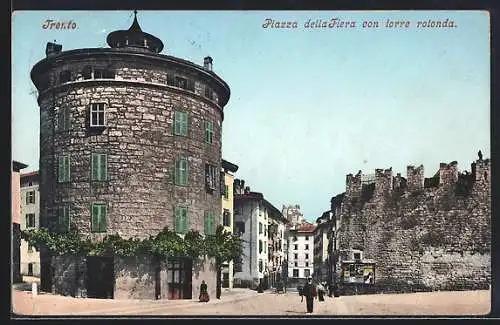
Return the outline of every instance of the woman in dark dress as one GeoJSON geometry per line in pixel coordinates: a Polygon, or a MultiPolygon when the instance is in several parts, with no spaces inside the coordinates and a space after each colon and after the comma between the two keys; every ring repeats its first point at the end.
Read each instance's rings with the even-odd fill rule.
{"type": "Polygon", "coordinates": [[[207,285],[203,279],[202,282],[200,286],[200,290],[199,301],[202,302],[208,302],[209,300],[208,289],[207,285]]]}

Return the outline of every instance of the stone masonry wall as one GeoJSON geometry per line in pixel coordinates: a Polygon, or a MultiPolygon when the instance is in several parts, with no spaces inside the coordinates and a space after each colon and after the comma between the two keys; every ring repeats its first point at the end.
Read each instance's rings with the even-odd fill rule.
{"type": "MultiPolygon", "coordinates": [[[[115,64],[117,79],[107,80],[83,80],[56,87],[40,95],[40,138],[41,214],[49,227],[54,227],[56,220],[54,206],[63,203],[71,205],[72,222],[84,234],[90,233],[91,203],[108,203],[108,233],[117,233],[124,237],[144,237],[155,234],[165,227],[174,228],[173,214],[175,205],[188,205],[189,223],[188,228],[204,232],[204,211],[212,211],[219,219],[220,215],[221,198],[217,173],[216,189],[210,195],[205,188],[205,163],[211,163],[220,171],[222,109],[213,101],[203,99],[199,94],[201,85],[197,83],[197,94],[161,84],[153,84],[149,81],[159,81],[165,73],[165,67],[155,67],[139,61],[101,62],[89,58],[87,62],[69,62],[51,72],[55,77],[63,70],[80,70],[83,65],[115,64]],[[93,152],[108,153],[108,182],[91,182],[91,156],[93,152]],[[89,129],[89,104],[105,102],[107,106],[107,127],[99,133],[89,129]],[[71,154],[71,181],[67,183],[57,183],[57,157],[61,154],[71,154]],[[174,170],[175,160],[182,157],[188,158],[188,186],[174,186],[174,170]],[[188,137],[173,135],[174,110],[188,111],[188,137]],[[54,107],[70,109],[71,130],[60,132],[56,129],[57,115],[54,107]],[[205,143],[205,119],[214,123],[214,135],[212,144],[205,143]]],[[[96,239],[102,238],[104,234],[91,234],[96,239]]],[[[175,73],[183,73],[178,69],[175,73]]]]}
{"type": "MultiPolygon", "coordinates": [[[[461,192],[458,188],[456,163],[440,165],[440,175],[445,178],[437,188],[423,188],[419,191],[415,191],[423,182],[423,172],[419,181],[416,176],[423,167],[414,172],[413,168],[408,170],[408,189],[385,191],[384,195],[374,195],[364,201],[346,191],[346,195],[343,204],[342,225],[339,231],[340,249],[363,249],[365,259],[373,259],[377,263],[375,272],[376,286],[379,290],[389,291],[487,289],[491,282],[491,242],[491,189],[489,181],[489,160],[478,160],[473,164],[474,180],[470,192],[461,192]]],[[[374,187],[386,187],[389,183],[381,178],[374,187]]],[[[385,177],[393,177],[389,172],[385,177]]]]}
{"type": "MultiPolygon", "coordinates": [[[[132,257],[130,258],[115,258],[115,276],[114,299],[155,299],[155,266],[150,257],[132,257]]],[[[161,291],[162,293],[164,288],[163,287],[161,291]]]]}

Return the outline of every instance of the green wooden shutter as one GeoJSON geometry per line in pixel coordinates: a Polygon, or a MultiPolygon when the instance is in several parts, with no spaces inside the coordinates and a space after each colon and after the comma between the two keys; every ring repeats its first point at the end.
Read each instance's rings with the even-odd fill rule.
{"type": "Polygon", "coordinates": [[[107,180],[107,155],[105,154],[101,154],[100,157],[100,180],[105,181],[107,180]]]}
{"type": "Polygon", "coordinates": [[[179,135],[181,131],[181,126],[180,128],[181,121],[180,112],[178,112],[176,111],[174,115],[174,134],[179,135]]]}
{"type": "Polygon", "coordinates": [[[63,118],[64,130],[69,130],[70,128],[70,120],[69,107],[65,107],[64,109],[63,107],[63,118]]]}
{"type": "Polygon", "coordinates": [[[97,232],[99,229],[99,217],[100,209],[98,205],[94,204],[93,206],[92,204],[92,230],[93,232],[97,232]]]}
{"type": "Polygon", "coordinates": [[[176,185],[180,185],[180,168],[181,162],[180,160],[176,160],[175,162],[174,175],[174,182],[176,185]]]}
{"type": "Polygon", "coordinates": [[[107,224],[107,206],[103,204],[104,205],[100,205],[99,220],[99,231],[104,232],[106,232],[107,224]]]}
{"type": "Polygon", "coordinates": [[[57,122],[58,123],[57,127],[58,131],[60,131],[64,130],[64,121],[63,108],[59,108],[57,114],[58,119],[57,122]]]}
{"type": "Polygon", "coordinates": [[[182,211],[182,232],[183,234],[187,233],[188,225],[188,219],[187,208],[183,208],[182,211]]]}
{"type": "Polygon", "coordinates": [[[66,173],[65,181],[68,182],[70,181],[70,157],[69,155],[65,157],[66,159],[65,173],[66,173]]]}
{"type": "Polygon", "coordinates": [[[182,120],[181,131],[182,135],[187,136],[188,134],[188,114],[184,112],[183,112],[181,116],[182,116],[182,120]]]}
{"type": "Polygon", "coordinates": [[[99,179],[99,159],[98,154],[94,153],[93,152],[91,161],[92,175],[92,180],[95,181],[99,179]]]}
{"type": "Polygon", "coordinates": [[[182,167],[182,185],[187,185],[188,171],[188,164],[187,159],[183,159],[181,162],[182,167]]]}
{"type": "Polygon", "coordinates": [[[181,217],[182,219],[180,208],[178,207],[176,207],[174,211],[174,229],[176,233],[180,233],[181,229],[181,217]]]}
{"type": "Polygon", "coordinates": [[[59,182],[63,182],[64,180],[64,158],[63,156],[59,156],[58,159],[58,180],[59,182]]]}
{"type": "Polygon", "coordinates": [[[210,234],[209,231],[210,227],[209,229],[209,216],[208,212],[205,212],[204,219],[204,231],[205,235],[209,235],[210,234]]]}

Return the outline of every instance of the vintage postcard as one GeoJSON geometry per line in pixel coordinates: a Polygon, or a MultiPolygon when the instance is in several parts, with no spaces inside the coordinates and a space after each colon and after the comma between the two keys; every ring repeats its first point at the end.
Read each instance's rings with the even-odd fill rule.
{"type": "Polygon", "coordinates": [[[485,11],[15,11],[12,15],[12,316],[64,315],[70,317],[105,315],[138,316],[198,315],[256,317],[270,316],[421,315],[457,316],[488,315],[491,301],[490,14],[485,11]]]}

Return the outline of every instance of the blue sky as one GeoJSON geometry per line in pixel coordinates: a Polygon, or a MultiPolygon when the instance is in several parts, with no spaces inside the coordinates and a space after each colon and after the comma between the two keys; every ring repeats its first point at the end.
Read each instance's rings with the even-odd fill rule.
{"type": "MultiPolygon", "coordinates": [[[[143,30],[160,38],[165,44],[164,53],[202,64],[204,56],[213,56],[213,70],[228,83],[231,89],[231,97],[225,111],[223,126],[223,157],[239,166],[236,177],[244,179],[253,191],[262,192],[271,203],[281,210],[281,204],[299,204],[307,219],[314,220],[329,208],[330,197],[345,191],[345,175],[360,170],[367,174],[374,173],[374,168],[390,168],[406,177],[406,165],[424,165],[426,177],[433,176],[441,162],[459,161],[459,168],[470,170],[470,163],[477,159],[477,151],[481,149],[485,157],[490,157],[490,72],[489,17],[487,11],[365,11],[361,12],[295,11],[140,11],[137,18],[143,30]],[[309,20],[329,20],[333,18],[356,22],[356,28],[306,29],[303,24],[309,20]],[[455,22],[456,28],[416,28],[417,21],[450,19],[455,22]],[[298,29],[262,28],[265,18],[281,21],[297,21],[298,29]],[[383,27],[387,19],[410,21],[410,28],[390,29],[383,27]],[[380,21],[379,29],[361,28],[364,20],[380,21]]],[[[39,154],[39,111],[29,73],[34,64],[45,57],[45,42],[56,40],[66,50],[80,48],[107,47],[106,36],[111,31],[128,28],[134,19],[131,11],[26,11],[14,13],[12,25],[12,158],[30,165],[25,171],[37,170],[39,154]],[[50,30],[41,28],[47,18],[62,22],[72,20],[77,24],[77,29],[50,30]]]]}

